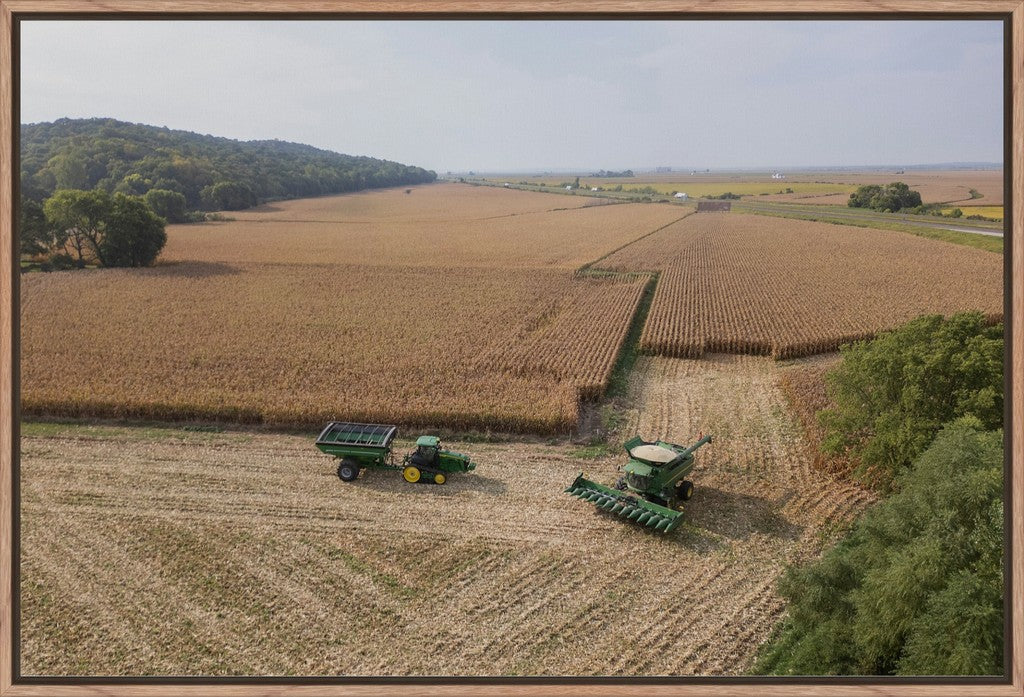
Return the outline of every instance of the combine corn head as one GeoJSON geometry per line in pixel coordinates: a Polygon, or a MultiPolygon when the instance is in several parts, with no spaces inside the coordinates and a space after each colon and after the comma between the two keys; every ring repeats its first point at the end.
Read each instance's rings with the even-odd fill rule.
{"type": "Polygon", "coordinates": [[[604,510],[658,531],[669,533],[682,523],[682,503],[690,499],[693,492],[693,483],[684,478],[693,470],[695,451],[713,439],[709,434],[690,447],[686,447],[661,441],[645,442],[638,436],[623,444],[630,458],[625,467],[625,474],[613,488],[585,479],[582,472],[564,492],[594,504],[604,510]]]}

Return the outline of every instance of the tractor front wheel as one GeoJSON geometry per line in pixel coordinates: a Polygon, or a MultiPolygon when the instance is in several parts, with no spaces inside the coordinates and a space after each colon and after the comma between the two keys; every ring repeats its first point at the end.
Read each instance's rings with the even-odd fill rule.
{"type": "Polygon", "coordinates": [[[442,473],[435,473],[433,477],[434,483],[438,485],[443,485],[446,481],[446,476],[442,473]]]}
{"type": "Polygon", "coordinates": [[[343,460],[339,465],[337,471],[338,477],[343,481],[349,482],[355,480],[359,475],[360,469],[358,465],[349,460],[343,460]]]}
{"type": "Polygon", "coordinates": [[[408,466],[404,469],[403,474],[405,480],[411,483],[415,483],[419,481],[421,477],[421,471],[416,467],[412,466],[408,466]]]}

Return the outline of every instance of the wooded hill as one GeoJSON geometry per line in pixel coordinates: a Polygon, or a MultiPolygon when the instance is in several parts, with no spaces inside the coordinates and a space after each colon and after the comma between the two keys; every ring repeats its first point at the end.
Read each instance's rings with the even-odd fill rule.
{"type": "Polygon", "coordinates": [[[422,168],[363,156],[344,155],[296,143],[275,140],[246,142],[189,132],[101,118],[87,119],[61,119],[54,122],[22,125],[20,133],[21,176],[22,195],[40,202],[59,189],[101,189],[140,196],[155,188],[183,194],[190,210],[236,210],[269,200],[341,193],[371,188],[417,184],[435,181],[436,173],[422,168]]]}

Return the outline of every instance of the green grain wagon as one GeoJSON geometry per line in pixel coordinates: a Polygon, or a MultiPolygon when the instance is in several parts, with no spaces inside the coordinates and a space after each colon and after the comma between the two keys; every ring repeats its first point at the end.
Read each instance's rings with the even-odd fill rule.
{"type": "Polygon", "coordinates": [[[441,448],[438,436],[425,435],[418,438],[414,450],[404,455],[401,464],[395,464],[391,443],[397,434],[398,426],[391,425],[338,422],[331,422],[322,430],[315,444],[319,450],[338,459],[337,475],[344,481],[354,481],[362,469],[369,468],[401,470],[405,479],[410,483],[429,482],[440,485],[446,483],[449,473],[472,471],[476,466],[466,455],[441,448]]]}

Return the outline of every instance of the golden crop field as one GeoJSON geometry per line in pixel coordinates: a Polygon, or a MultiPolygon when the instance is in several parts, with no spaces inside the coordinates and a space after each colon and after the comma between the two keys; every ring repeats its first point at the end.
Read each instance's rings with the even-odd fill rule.
{"type": "Polygon", "coordinates": [[[697,357],[714,351],[762,354],[780,358],[814,354],[836,349],[839,345],[893,327],[921,314],[979,310],[995,318],[1002,318],[1003,296],[1002,257],[985,251],[882,230],[728,213],[697,213],[603,259],[597,266],[613,270],[657,270],[661,273],[641,339],[642,349],[660,355],[697,357]]]}
{"type": "Polygon", "coordinates": [[[23,409],[28,414],[215,420],[305,426],[336,419],[438,425],[446,428],[566,432],[577,424],[579,397],[602,392],[647,278],[577,278],[557,270],[414,268],[284,264],[225,264],[192,262],[145,269],[34,275],[24,280],[22,322],[23,409]]]}
{"type": "Polygon", "coordinates": [[[711,360],[641,358],[633,375],[627,427],[634,433],[688,443],[702,430],[718,438],[698,452],[685,525],[669,536],[649,533],[561,492],[583,466],[595,481],[613,482],[624,452],[581,462],[571,444],[448,442],[479,465],[474,472],[453,476],[444,487],[407,484],[397,471],[366,470],[354,483],[339,482],[332,459],[316,451],[309,435],[30,423],[21,432],[21,654],[23,675],[742,675],[786,608],[775,582],[788,564],[819,554],[874,498],[867,491],[813,469],[776,381],[779,364],[761,357],[719,356],[711,360]]]}
{"type": "Polygon", "coordinates": [[[547,195],[463,185],[439,185],[283,202],[236,214],[238,221],[170,226],[168,244],[155,268],[27,275],[22,286],[22,387],[25,414],[211,420],[302,426],[335,419],[430,425],[459,430],[567,432],[577,424],[580,401],[602,394],[648,278],[573,276],[579,266],[689,213],[664,206],[621,205],[564,207],[565,201],[547,195]]]}
{"type": "Polygon", "coordinates": [[[967,203],[963,204],[959,203],[954,206],[949,206],[942,209],[942,213],[947,214],[952,213],[957,207],[961,210],[964,216],[978,215],[993,220],[1003,220],[1004,210],[1002,206],[972,206],[967,203]]]}
{"type": "Polygon", "coordinates": [[[162,263],[183,261],[293,263],[492,268],[524,267],[573,269],[689,213],[674,207],[633,204],[586,206],[590,198],[568,197],[479,186],[444,184],[416,188],[407,196],[402,189],[283,202],[233,214],[234,222],[170,226],[169,240],[161,256],[162,263]]]}
{"type": "Polygon", "coordinates": [[[569,432],[578,421],[581,401],[602,395],[649,276],[601,276],[573,273],[588,264],[615,271],[660,272],[654,298],[641,338],[642,350],[672,356],[700,356],[707,352],[748,352],[783,357],[822,352],[924,313],[977,309],[999,317],[1003,301],[1000,256],[887,231],[731,214],[695,214],[689,208],[652,204],[563,207],[580,199],[495,188],[448,184],[270,204],[230,222],[171,226],[166,250],[155,268],[26,274],[22,279],[22,395],[25,414],[211,420],[306,426],[331,419],[398,422],[465,430],[569,432]]]}

